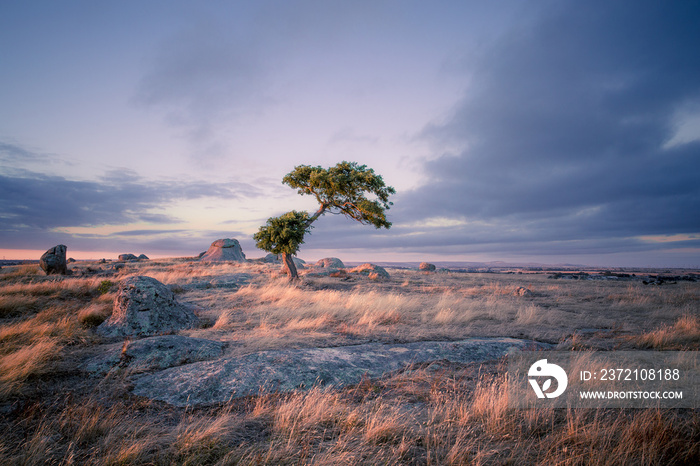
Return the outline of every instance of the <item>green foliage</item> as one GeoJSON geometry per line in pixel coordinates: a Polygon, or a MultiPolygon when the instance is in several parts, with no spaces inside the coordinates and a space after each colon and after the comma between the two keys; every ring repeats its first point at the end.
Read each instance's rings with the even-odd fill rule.
{"type": "Polygon", "coordinates": [[[103,280],[97,288],[97,291],[102,295],[103,295],[109,292],[114,285],[114,283],[109,280],[103,280]]]}
{"type": "Polygon", "coordinates": [[[321,206],[319,210],[309,221],[313,221],[327,211],[333,213],[341,213],[363,224],[370,224],[378,228],[390,228],[391,223],[387,221],[385,212],[393,203],[389,201],[389,196],[396,193],[392,186],[386,186],[381,176],[376,174],[373,169],[369,169],[364,165],[359,165],[355,162],[342,161],[335,166],[327,169],[318,166],[314,167],[305,165],[298,166],[283,178],[283,183],[297,189],[300,195],[314,195],[321,206]],[[375,195],[376,199],[368,199],[365,194],[375,195]]]}
{"type": "Polygon", "coordinates": [[[269,218],[264,226],[261,226],[259,230],[253,237],[256,241],[256,247],[274,254],[283,254],[281,253],[295,254],[303,242],[304,235],[312,228],[308,224],[309,216],[307,212],[291,211],[280,216],[269,218]]]}

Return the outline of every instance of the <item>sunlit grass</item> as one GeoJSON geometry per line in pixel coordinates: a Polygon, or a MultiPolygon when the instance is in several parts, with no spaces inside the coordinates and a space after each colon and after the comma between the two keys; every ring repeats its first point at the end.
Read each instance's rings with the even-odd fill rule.
{"type": "Polygon", "coordinates": [[[681,317],[672,325],[667,325],[647,333],[642,334],[634,339],[640,346],[655,349],[696,349],[700,343],[700,316],[696,315],[686,314],[681,317]]]}

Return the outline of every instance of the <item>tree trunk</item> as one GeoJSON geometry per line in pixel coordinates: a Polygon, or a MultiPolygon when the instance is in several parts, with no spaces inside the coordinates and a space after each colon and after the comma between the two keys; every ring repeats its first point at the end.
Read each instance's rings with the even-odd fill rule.
{"type": "Polygon", "coordinates": [[[286,253],[282,253],[282,257],[284,265],[284,268],[288,275],[291,282],[298,279],[297,269],[294,263],[292,254],[286,253]]]}

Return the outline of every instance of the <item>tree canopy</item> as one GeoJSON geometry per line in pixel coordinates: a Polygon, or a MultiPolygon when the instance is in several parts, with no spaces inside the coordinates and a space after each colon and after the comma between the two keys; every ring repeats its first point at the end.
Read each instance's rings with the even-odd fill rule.
{"type": "Polygon", "coordinates": [[[304,236],[312,227],[306,225],[309,218],[308,213],[304,211],[300,212],[292,211],[277,217],[268,218],[266,225],[260,227],[259,231],[253,236],[256,241],[256,247],[274,254],[296,254],[300,245],[304,242],[303,240],[304,236]]]}
{"type": "Polygon", "coordinates": [[[297,189],[300,195],[314,195],[320,205],[319,210],[309,218],[309,225],[325,212],[340,213],[363,224],[370,224],[378,228],[390,228],[391,224],[387,220],[385,211],[394,203],[389,202],[389,196],[396,193],[392,186],[386,186],[381,176],[365,165],[359,165],[355,162],[342,161],[335,166],[327,169],[305,165],[298,166],[283,178],[283,183],[297,189]],[[366,193],[376,196],[373,200],[366,198],[366,193]]]}

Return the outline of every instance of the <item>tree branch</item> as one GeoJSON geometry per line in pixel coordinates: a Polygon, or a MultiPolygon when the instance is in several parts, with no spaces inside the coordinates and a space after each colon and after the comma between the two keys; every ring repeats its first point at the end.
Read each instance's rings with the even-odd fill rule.
{"type": "Polygon", "coordinates": [[[322,215],[324,214],[328,207],[324,204],[322,204],[320,208],[307,220],[305,224],[305,228],[307,228],[316,220],[322,215]]]}

